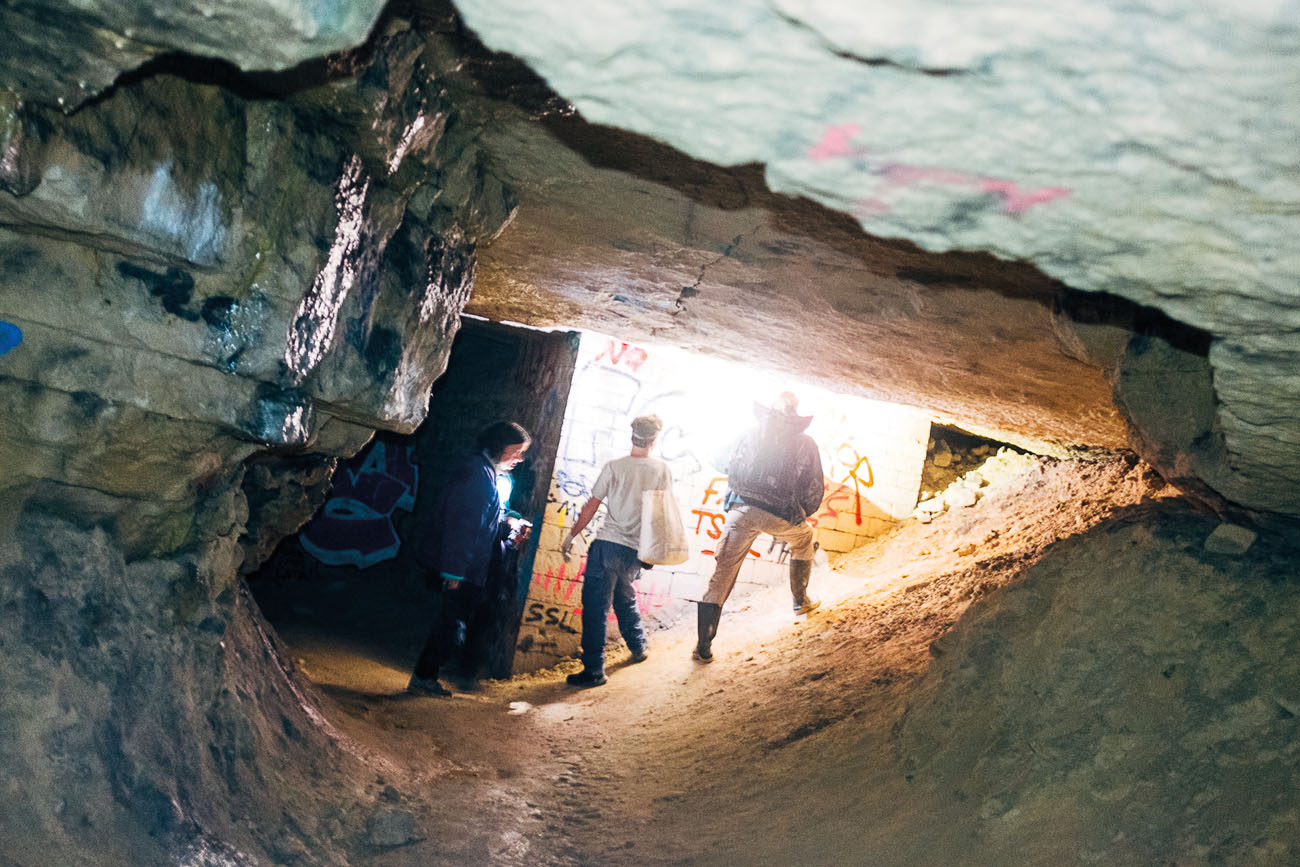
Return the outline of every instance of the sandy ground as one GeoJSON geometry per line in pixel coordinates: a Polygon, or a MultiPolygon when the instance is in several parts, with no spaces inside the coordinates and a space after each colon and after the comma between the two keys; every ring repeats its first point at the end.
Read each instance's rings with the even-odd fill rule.
{"type": "MultiPolygon", "coordinates": [[[[693,662],[694,622],[652,633],[649,660],[629,666],[626,649],[610,647],[607,686],[579,691],[563,683],[578,662],[444,698],[410,697],[404,690],[424,613],[407,606],[389,630],[358,613],[354,630],[323,626],[320,597],[274,623],[302,670],[318,687],[343,743],[375,769],[372,837],[356,846],[352,863],[391,867],[439,864],[871,864],[905,835],[896,863],[961,863],[961,852],[930,852],[915,831],[919,813],[944,822],[945,807],[912,788],[890,745],[890,733],[906,703],[909,686],[931,659],[931,645],[975,599],[1014,579],[1056,541],[1094,526],[1139,503],[1169,495],[1144,467],[1119,459],[1086,463],[1045,460],[1004,461],[977,505],[944,513],[928,525],[912,521],[813,576],[813,590],[824,606],[805,620],[791,617],[787,589],[774,586],[728,604],[714,647],[717,659],[709,666],[693,662]]],[[[349,593],[341,592],[332,605],[346,607],[349,593]]]]}

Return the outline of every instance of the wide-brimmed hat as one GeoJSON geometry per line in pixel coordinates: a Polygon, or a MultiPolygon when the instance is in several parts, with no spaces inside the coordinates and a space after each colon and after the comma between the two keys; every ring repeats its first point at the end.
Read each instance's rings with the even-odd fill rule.
{"type": "Polygon", "coordinates": [[[769,407],[755,401],[754,406],[755,417],[762,421],[776,421],[785,425],[801,431],[807,428],[812,420],[812,416],[798,415],[798,397],[791,392],[785,391],[778,394],[773,400],[769,407]]]}

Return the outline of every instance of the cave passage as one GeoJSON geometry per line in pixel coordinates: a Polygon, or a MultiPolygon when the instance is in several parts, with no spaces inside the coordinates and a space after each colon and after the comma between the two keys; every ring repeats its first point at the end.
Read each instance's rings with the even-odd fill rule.
{"type": "MultiPolygon", "coordinates": [[[[754,409],[782,390],[795,390],[822,455],[827,490],[821,508],[811,517],[821,567],[888,531],[912,513],[921,492],[927,518],[957,498],[973,504],[983,480],[975,473],[945,499],[944,490],[1005,446],[953,429],[935,426],[918,410],[835,394],[756,369],[712,361],[669,347],[643,347],[594,333],[544,332],[467,319],[453,348],[448,371],[433,390],[428,420],[411,436],[381,433],[357,455],[341,463],[318,514],[296,535],[286,539],[249,582],[271,622],[315,620],[343,636],[383,636],[382,659],[401,669],[433,616],[423,568],[412,553],[442,478],[459,461],[480,428],[500,418],[521,420],[535,437],[525,461],[510,476],[509,506],[532,520],[538,531],[518,557],[505,611],[489,632],[479,676],[500,677],[554,667],[577,654],[585,545],[594,537],[603,513],[583,536],[576,557],[565,559],[559,546],[603,464],[627,452],[629,422],[637,415],[656,413],[666,424],[655,453],[671,467],[692,553],[688,563],[645,571],[638,583],[638,605],[651,628],[665,628],[691,618],[712,568],[714,548],[725,527],[725,476],[717,469],[733,439],[754,423],[754,409]]],[[[737,593],[786,583],[787,555],[784,544],[762,536],[743,565],[737,593]]]]}
{"type": "Polygon", "coordinates": [[[623,647],[610,647],[607,685],[580,691],[563,683],[577,660],[483,684],[445,699],[406,694],[409,666],[423,634],[429,602],[390,583],[285,578],[258,595],[300,670],[321,690],[330,719],[367,754],[382,758],[383,778],[398,787],[420,833],[369,853],[386,865],[477,863],[526,864],[841,863],[883,843],[884,831],[853,823],[879,820],[920,821],[925,810],[937,809],[931,792],[919,796],[896,771],[888,739],[913,683],[938,651],[930,650],[970,605],[1017,579],[1046,551],[1171,491],[1130,458],[1072,462],[1021,454],[936,428],[926,478],[938,479],[933,457],[948,451],[955,466],[973,465],[944,490],[955,491],[977,473],[980,494],[974,503],[899,522],[887,533],[815,567],[813,589],[824,599],[823,609],[808,618],[792,618],[784,582],[755,585],[729,602],[715,645],[717,661],[705,667],[692,661],[693,622],[661,623],[650,631],[650,659],[630,666],[623,647]],[[816,815],[831,828],[800,825],[816,815]]]}
{"type": "Polygon", "coordinates": [[[452,863],[632,864],[735,863],[736,846],[750,838],[760,856],[739,863],[842,863],[837,853],[867,844],[843,828],[825,839],[788,823],[809,810],[782,802],[797,791],[810,800],[859,798],[843,815],[888,815],[917,800],[896,772],[889,739],[912,686],[967,607],[1017,580],[1051,548],[1173,491],[1131,455],[1076,462],[1038,456],[935,422],[910,409],[826,394],[798,384],[804,409],[825,423],[813,432],[827,468],[827,496],[814,521],[820,542],[811,586],[823,609],[800,619],[790,615],[784,552],[761,536],[723,616],[711,666],[692,661],[694,601],[710,568],[725,481],[707,462],[707,450],[752,419],[752,402],[790,384],[762,373],[702,365],[686,353],[627,344],[602,335],[535,331],[467,320],[433,394],[428,422],[411,436],[383,434],[337,470],[331,497],[385,494],[386,508],[326,504],[302,532],[283,541],[249,585],[296,667],[319,691],[329,720],[392,788],[400,830],[375,834],[370,855],[386,865],[452,863]],[[408,694],[406,682],[437,607],[408,546],[441,475],[482,424],[517,413],[538,436],[528,464],[517,471],[510,502],[540,528],[519,564],[518,594],[501,616],[477,685],[456,678],[450,698],[408,694]],[[574,690],[563,679],[577,669],[581,558],[563,560],[558,542],[602,463],[624,452],[627,420],[652,410],[666,420],[660,455],[671,464],[693,545],[692,560],[678,569],[654,568],[639,580],[638,597],[649,633],[649,660],[633,665],[612,628],[607,685],[594,690],[574,690]],[[371,533],[365,550],[356,545],[358,516],[371,533]],[[843,779],[838,764],[850,760],[862,779],[843,779]],[[689,818],[698,809],[712,816],[706,828],[689,818]],[[756,818],[760,804],[778,821],[756,818]],[[469,821],[456,803],[484,821],[469,821]]]}

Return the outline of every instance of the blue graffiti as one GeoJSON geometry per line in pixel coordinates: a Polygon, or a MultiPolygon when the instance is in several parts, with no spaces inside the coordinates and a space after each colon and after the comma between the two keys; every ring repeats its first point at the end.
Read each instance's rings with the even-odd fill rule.
{"type": "Polygon", "coordinates": [[[360,453],[337,471],[329,498],[321,511],[303,530],[300,536],[302,547],[320,561],[329,565],[351,565],[362,569],[397,555],[401,543],[392,521],[393,512],[399,508],[409,511],[415,506],[414,493],[418,486],[418,472],[411,460],[411,446],[376,440],[368,450],[360,453]]]}
{"type": "Polygon", "coordinates": [[[0,321],[0,355],[4,355],[19,345],[23,340],[21,329],[15,324],[5,321],[0,321]]]}

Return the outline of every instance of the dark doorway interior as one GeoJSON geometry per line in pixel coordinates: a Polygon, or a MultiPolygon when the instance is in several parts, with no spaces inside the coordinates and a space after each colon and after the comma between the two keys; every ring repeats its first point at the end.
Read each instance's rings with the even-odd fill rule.
{"type": "MultiPolygon", "coordinates": [[[[467,319],[456,337],[445,374],[434,384],[427,421],[410,436],[381,432],[356,456],[337,465],[329,497],[307,526],[279,543],[271,557],[249,577],[249,585],[264,613],[293,651],[296,643],[344,643],[367,655],[378,664],[405,671],[411,667],[431,624],[439,600],[426,588],[425,571],[416,560],[414,544],[448,474],[471,448],[480,429],[497,420],[515,420],[528,429],[534,439],[526,459],[514,470],[510,507],[541,527],[576,358],[577,335],[570,332],[544,332],[467,319]]],[[[505,565],[512,580],[504,582],[493,622],[486,627],[477,676],[503,678],[512,674],[514,646],[536,545],[534,540],[505,565]]]]}

